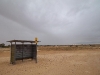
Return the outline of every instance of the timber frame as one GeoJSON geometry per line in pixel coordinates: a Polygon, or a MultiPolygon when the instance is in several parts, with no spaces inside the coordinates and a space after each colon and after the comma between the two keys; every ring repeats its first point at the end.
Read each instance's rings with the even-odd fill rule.
{"type": "MultiPolygon", "coordinates": [[[[15,61],[18,60],[22,60],[23,62],[23,59],[27,59],[32,58],[30,59],[35,59],[35,60],[37,64],[37,43],[35,43],[36,41],[32,41],[26,40],[11,40],[6,42],[10,42],[11,44],[11,51],[10,64],[15,64],[15,61]],[[26,43],[31,43],[29,44],[24,44],[26,43]],[[21,43],[22,44],[17,44],[17,43],[21,43]],[[14,44],[13,45],[13,43],[14,43],[14,44]]],[[[41,41],[37,41],[38,43],[39,42],[41,41]]]]}

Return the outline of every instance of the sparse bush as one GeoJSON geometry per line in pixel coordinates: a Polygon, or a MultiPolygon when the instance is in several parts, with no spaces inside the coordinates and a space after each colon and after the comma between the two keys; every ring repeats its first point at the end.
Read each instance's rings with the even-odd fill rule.
{"type": "Polygon", "coordinates": [[[0,47],[4,48],[5,46],[5,44],[3,42],[1,45],[0,43],[0,47]]]}

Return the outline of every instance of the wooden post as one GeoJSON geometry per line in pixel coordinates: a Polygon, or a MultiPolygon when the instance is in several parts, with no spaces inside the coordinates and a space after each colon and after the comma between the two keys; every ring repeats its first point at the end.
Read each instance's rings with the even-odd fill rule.
{"type": "Polygon", "coordinates": [[[38,38],[36,36],[35,40],[36,46],[35,54],[36,52],[35,60],[36,58],[36,64],[37,62],[37,46],[38,38]]]}
{"type": "Polygon", "coordinates": [[[15,48],[12,50],[14,50],[13,53],[13,63],[11,64],[15,64],[16,58],[16,41],[15,43],[15,48]]]}
{"type": "Polygon", "coordinates": [[[12,42],[9,43],[11,43],[11,47],[10,56],[10,64],[12,64],[12,42]]]}
{"type": "Polygon", "coordinates": [[[36,44],[36,64],[37,62],[37,42],[36,44]]]}

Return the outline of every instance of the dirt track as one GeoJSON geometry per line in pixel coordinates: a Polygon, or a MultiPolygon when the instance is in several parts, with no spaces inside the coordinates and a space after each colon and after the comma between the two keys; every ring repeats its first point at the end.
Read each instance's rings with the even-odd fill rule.
{"type": "Polygon", "coordinates": [[[38,61],[37,65],[33,59],[33,61],[30,59],[22,61],[24,62],[20,61],[16,61],[16,65],[9,64],[10,62],[10,55],[9,51],[1,51],[0,54],[0,75],[100,75],[100,50],[79,50],[75,51],[76,50],[72,51],[39,51],[38,54],[38,61]]]}

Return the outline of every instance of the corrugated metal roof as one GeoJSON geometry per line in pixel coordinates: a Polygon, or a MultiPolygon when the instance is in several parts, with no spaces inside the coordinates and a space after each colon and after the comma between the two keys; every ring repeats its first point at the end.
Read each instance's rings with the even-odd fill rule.
{"type": "MultiPolygon", "coordinates": [[[[6,42],[26,42],[35,43],[35,41],[27,40],[11,40],[6,42]]],[[[42,41],[38,41],[36,42],[40,42],[42,41]]]]}

